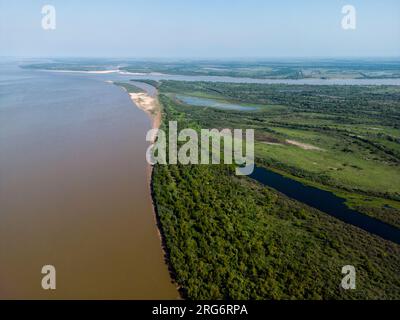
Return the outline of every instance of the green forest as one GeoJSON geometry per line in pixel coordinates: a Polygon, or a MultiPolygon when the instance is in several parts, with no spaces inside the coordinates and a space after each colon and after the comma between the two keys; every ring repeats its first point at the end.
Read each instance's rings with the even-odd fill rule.
{"type": "MultiPolygon", "coordinates": [[[[246,177],[236,176],[231,165],[155,165],[152,177],[153,199],[165,243],[167,255],[173,276],[184,298],[195,299],[400,299],[400,246],[363,231],[289,198],[246,177]],[[354,291],[341,289],[341,268],[347,264],[354,265],[357,271],[357,287],[354,291]]],[[[163,81],[159,86],[163,115],[162,129],[167,130],[166,122],[177,119],[180,127],[203,128],[255,128],[257,161],[318,185],[318,179],[300,173],[308,171],[299,165],[291,167],[278,159],[274,159],[261,147],[263,142],[280,143],[295,133],[286,130],[296,130],[296,139],[326,149],[347,147],[362,158],[368,152],[361,148],[369,144],[376,155],[375,161],[390,165],[397,162],[396,140],[389,143],[390,138],[398,137],[398,122],[392,120],[399,117],[396,99],[400,93],[391,88],[379,87],[375,91],[360,87],[348,88],[298,88],[289,86],[230,84],[198,82],[194,83],[163,81]],[[177,100],[176,92],[219,99],[223,101],[260,104],[260,111],[245,112],[224,111],[207,107],[191,107],[177,100]],[[345,130],[366,130],[366,125],[384,127],[383,133],[371,131],[374,144],[355,139],[360,145],[351,143],[351,133],[345,130]],[[311,137],[316,131],[327,130],[327,138],[334,132],[342,138],[348,137],[345,145],[336,146],[334,141],[326,140],[330,145],[323,145],[311,137]],[[376,102],[381,100],[380,91],[389,97],[383,104],[387,113],[382,116],[363,95],[367,93],[376,95],[376,102]],[[346,103],[354,103],[361,98],[347,113],[346,103]],[[383,141],[382,149],[374,145],[383,141]]],[[[332,180],[330,187],[351,194],[364,205],[358,197],[369,196],[378,199],[371,209],[383,204],[379,201],[397,202],[398,189],[378,191],[360,183],[360,188],[352,188],[351,181],[332,180]]],[[[282,142],[282,147],[290,148],[293,156],[307,151],[282,142]]],[[[377,215],[375,211],[365,209],[366,214],[377,215]]]]}

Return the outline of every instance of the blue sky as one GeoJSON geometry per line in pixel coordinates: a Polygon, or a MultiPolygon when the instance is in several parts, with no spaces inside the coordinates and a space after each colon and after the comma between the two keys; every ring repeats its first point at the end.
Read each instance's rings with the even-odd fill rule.
{"type": "Polygon", "coordinates": [[[47,1],[0,0],[0,56],[90,56],[113,57],[177,57],[200,58],[273,57],[400,56],[400,0],[318,0],[282,0],[278,1],[258,0],[158,0],[125,1],[121,0],[107,1],[45,0],[47,1]],[[341,29],[342,5],[351,4],[356,8],[357,18],[357,30],[345,30],[341,29]],[[56,10],[56,30],[46,31],[41,28],[41,7],[46,4],[54,5],[56,10]]]}

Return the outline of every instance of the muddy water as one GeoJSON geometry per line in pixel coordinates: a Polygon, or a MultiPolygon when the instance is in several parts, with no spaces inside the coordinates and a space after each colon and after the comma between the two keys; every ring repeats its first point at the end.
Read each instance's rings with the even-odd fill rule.
{"type": "Polygon", "coordinates": [[[145,113],[136,108],[122,89],[104,82],[69,75],[34,72],[20,69],[11,63],[1,63],[0,74],[0,298],[103,298],[120,299],[177,298],[178,294],[170,279],[163,256],[152,210],[145,157],[146,143],[145,134],[151,125],[145,113]],[[46,291],[41,288],[41,267],[48,264],[56,267],[56,290],[46,291]]]}

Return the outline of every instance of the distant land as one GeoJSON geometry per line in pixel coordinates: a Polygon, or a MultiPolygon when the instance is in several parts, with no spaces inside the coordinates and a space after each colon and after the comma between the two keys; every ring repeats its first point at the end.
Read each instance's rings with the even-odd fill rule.
{"type": "Polygon", "coordinates": [[[400,58],[365,58],[361,59],[289,59],[277,60],[273,59],[259,60],[235,60],[231,61],[217,60],[157,60],[113,59],[55,59],[49,63],[28,64],[23,67],[27,68],[54,70],[87,71],[110,71],[114,70],[133,73],[157,73],[175,75],[200,76],[222,76],[261,79],[387,79],[400,78],[400,58]]]}

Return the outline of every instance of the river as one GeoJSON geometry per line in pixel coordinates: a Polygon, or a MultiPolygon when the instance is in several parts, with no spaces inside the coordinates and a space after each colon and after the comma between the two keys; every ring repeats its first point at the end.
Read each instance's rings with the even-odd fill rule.
{"type": "Polygon", "coordinates": [[[180,296],[172,283],[164,260],[153,211],[149,187],[148,166],[145,159],[146,142],[145,135],[152,125],[146,114],[134,106],[129,97],[121,88],[106,82],[80,76],[40,72],[20,69],[16,63],[4,61],[0,64],[0,299],[23,298],[35,299],[48,298],[63,299],[67,298],[122,299],[174,299],[180,296]],[[56,290],[43,290],[41,286],[41,267],[49,264],[56,268],[56,290]]]}

